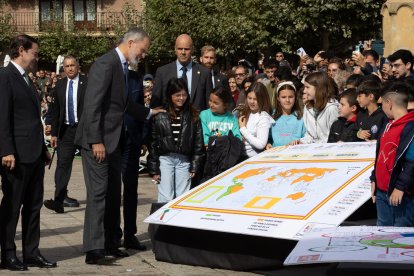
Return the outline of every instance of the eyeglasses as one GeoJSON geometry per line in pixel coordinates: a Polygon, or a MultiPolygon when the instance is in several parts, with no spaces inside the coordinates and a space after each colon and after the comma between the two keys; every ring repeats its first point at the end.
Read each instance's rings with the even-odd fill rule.
{"type": "Polygon", "coordinates": [[[239,76],[244,76],[246,74],[242,73],[237,73],[234,75],[239,76]]]}
{"type": "Polygon", "coordinates": [[[392,66],[390,67],[397,68],[398,68],[402,65],[405,65],[401,63],[395,63],[390,65],[392,66]]]}

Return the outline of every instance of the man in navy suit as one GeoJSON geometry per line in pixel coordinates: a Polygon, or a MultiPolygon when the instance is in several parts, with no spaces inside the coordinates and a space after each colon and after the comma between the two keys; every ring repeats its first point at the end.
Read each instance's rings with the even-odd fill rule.
{"type": "MultiPolygon", "coordinates": [[[[124,248],[128,249],[145,250],[146,246],[141,244],[135,235],[137,232],[137,215],[138,195],[137,190],[138,186],[139,164],[141,149],[144,142],[147,124],[144,122],[136,120],[131,116],[125,113],[124,118],[124,132],[122,136],[124,138],[122,154],[122,169],[123,195],[124,241],[124,248]]],[[[130,100],[139,104],[144,105],[143,79],[141,75],[134,71],[130,70],[129,73],[129,92],[131,97],[130,100]]],[[[119,233],[123,233],[121,229],[119,233]]]]}
{"type": "Polygon", "coordinates": [[[202,65],[192,62],[191,57],[194,51],[193,42],[190,36],[186,34],[182,34],[177,37],[175,44],[175,51],[177,58],[177,60],[161,67],[156,70],[155,81],[150,107],[155,107],[166,104],[166,87],[169,80],[173,78],[184,78],[187,82],[192,104],[197,109],[201,111],[208,108],[209,95],[213,87],[211,72],[202,65]]]}
{"type": "Polygon", "coordinates": [[[40,100],[36,90],[27,73],[33,69],[38,57],[39,47],[37,40],[27,35],[20,35],[13,39],[10,49],[11,62],[4,68],[0,69],[0,109],[2,114],[0,118],[0,155],[2,166],[0,167],[3,196],[0,207],[1,259],[1,266],[6,269],[20,271],[27,270],[27,266],[33,266],[49,268],[56,267],[56,263],[46,260],[40,253],[38,248],[40,239],[40,212],[43,200],[45,164],[50,162],[50,155],[44,142],[43,126],[41,120],[40,100]],[[15,235],[20,213],[21,211],[23,262],[18,259],[16,255],[15,235]]]}
{"type": "Polygon", "coordinates": [[[44,205],[49,209],[53,210],[57,213],[64,213],[64,206],[69,207],[79,207],[79,202],[72,198],[68,197],[67,189],[71,174],[73,161],[77,147],[74,143],[74,140],[78,124],[82,115],[82,111],[84,102],[84,97],[87,84],[87,77],[79,74],[79,64],[75,57],[71,56],[66,56],[63,61],[63,67],[66,77],[58,81],[55,88],[54,102],[50,113],[51,121],[51,146],[57,149],[57,164],[55,172],[55,198],[44,201],[44,205]]]}

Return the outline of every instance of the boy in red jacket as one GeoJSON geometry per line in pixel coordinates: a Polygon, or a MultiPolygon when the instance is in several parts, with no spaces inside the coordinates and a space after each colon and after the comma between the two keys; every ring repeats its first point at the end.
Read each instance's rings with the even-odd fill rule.
{"type": "Polygon", "coordinates": [[[377,148],[375,166],[371,177],[372,185],[372,198],[377,208],[377,226],[414,226],[414,145],[413,141],[414,137],[414,112],[408,112],[407,107],[410,88],[405,84],[401,82],[395,82],[385,89],[383,95],[382,108],[390,121],[385,127],[377,142],[377,148]]]}

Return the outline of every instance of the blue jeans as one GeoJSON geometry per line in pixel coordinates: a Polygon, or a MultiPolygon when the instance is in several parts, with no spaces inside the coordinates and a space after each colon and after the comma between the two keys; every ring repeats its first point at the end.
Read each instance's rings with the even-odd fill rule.
{"type": "Polygon", "coordinates": [[[410,227],[414,226],[414,197],[404,194],[401,204],[397,206],[393,206],[389,204],[389,199],[386,192],[381,191],[377,189],[376,194],[377,221],[377,226],[389,226],[406,227],[410,227]]]}
{"type": "Polygon", "coordinates": [[[174,153],[170,153],[167,155],[163,155],[159,157],[160,163],[161,180],[158,186],[158,202],[167,202],[177,197],[190,190],[191,181],[190,172],[189,173],[190,166],[189,157],[181,154],[174,153]]]}

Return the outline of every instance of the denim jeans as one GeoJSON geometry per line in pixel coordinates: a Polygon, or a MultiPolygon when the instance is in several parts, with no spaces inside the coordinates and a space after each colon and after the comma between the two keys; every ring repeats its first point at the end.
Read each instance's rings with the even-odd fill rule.
{"type": "Polygon", "coordinates": [[[386,192],[381,191],[377,189],[376,194],[377,221],[377,226],[389,226],[406,227],[410,227],[414,226],[414,197],[404,194],[401,204],[397,206],[391,206],[389,202],[389,198],[386,192]]]}
{"type": "Polygon", "coordinates": [[[160,162],[161,180],[158,186],[158,202],[167,202],[177,197],[190,190],[191,181],[190,172],[189,173],[190,166],[189,157],[181,154],[173,153],[169,153],[168,155],[164,155],[160,156],[160,162]]]}

